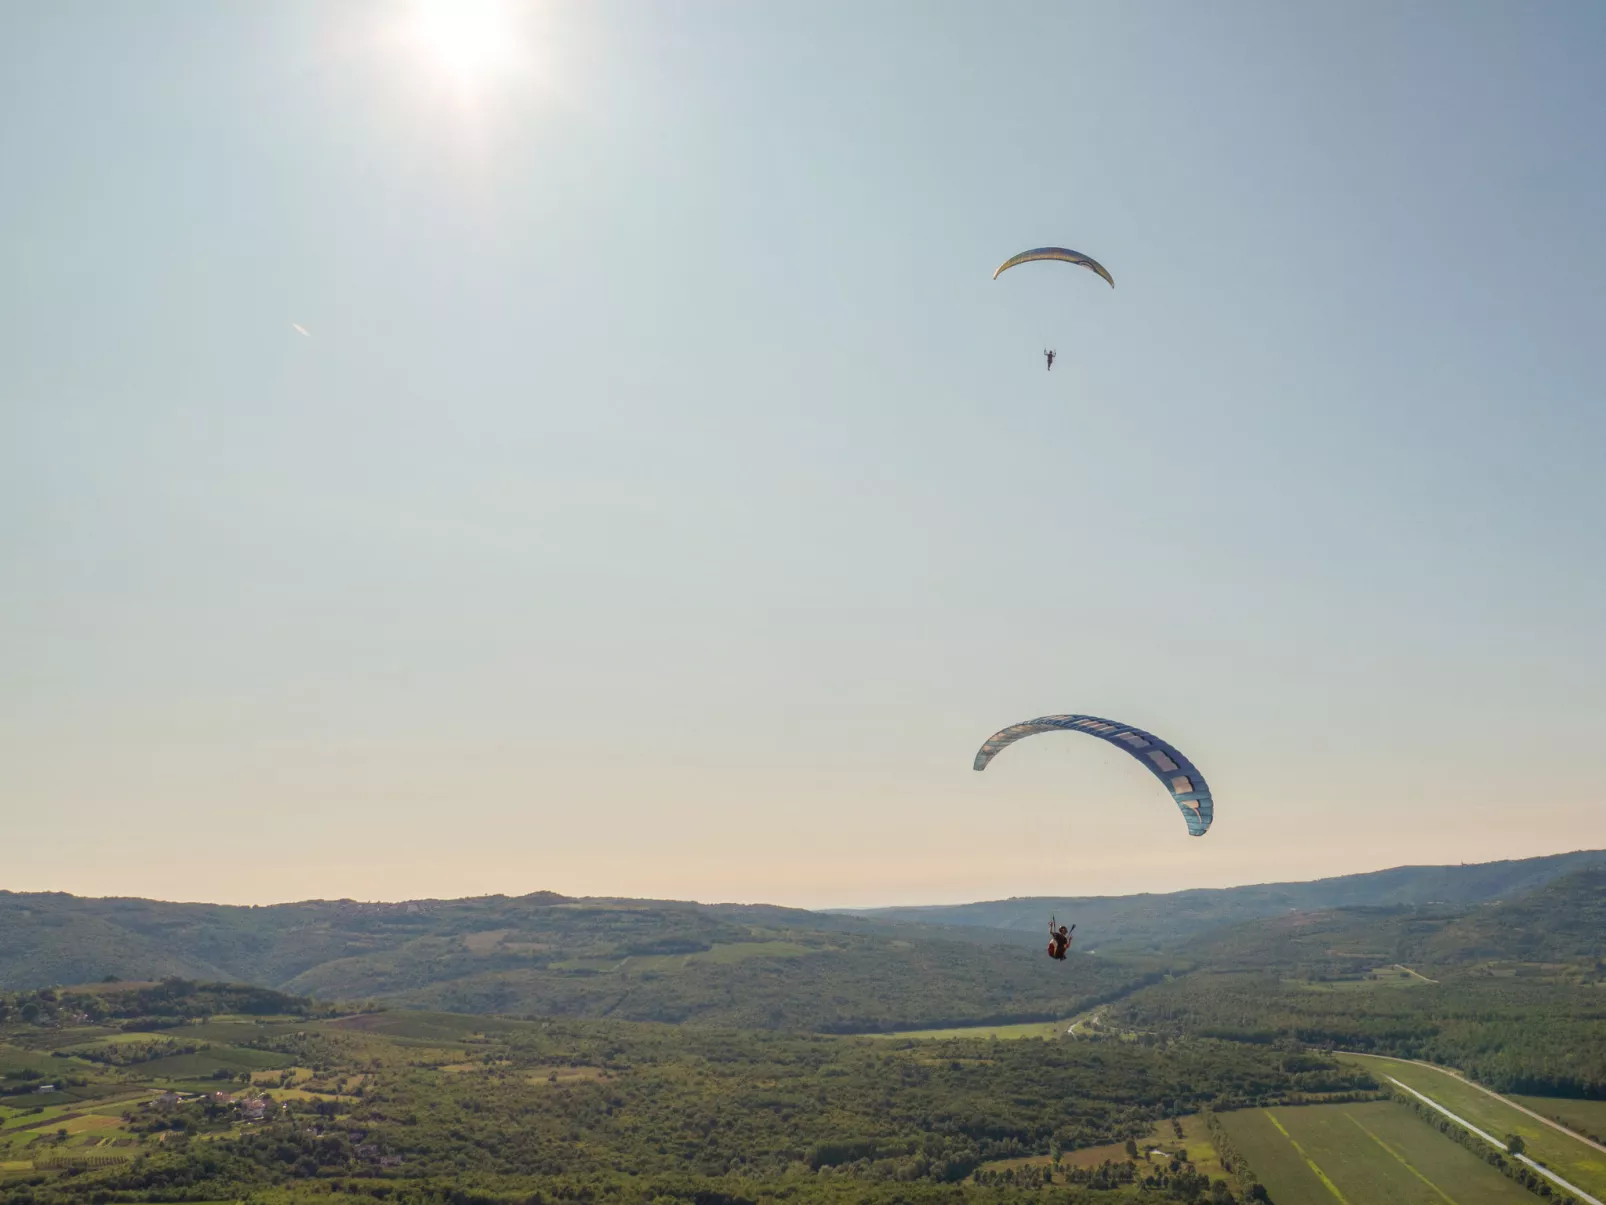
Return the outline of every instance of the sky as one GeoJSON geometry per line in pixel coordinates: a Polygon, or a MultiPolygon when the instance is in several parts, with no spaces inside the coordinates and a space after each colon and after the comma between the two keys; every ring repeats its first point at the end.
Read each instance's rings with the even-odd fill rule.
{"type": "Polygon", "coordinates": [[[37,0],[0,8],[0,888],[251,903],[310,898],[405,899],[538,891],[843,906],[1174,890],[1606,847],[1606,473],[1605,6],[1580,3],[1139,4],[654,0],[508,4],[478,31],[410,3],[37,0]],[[1106,715],[1162,734],[1200,765],[1216,795],[1215,827],[1197,840],[1144,768],[1101,742],[1061,733],[1014,745],[982,775],[969,768],[981,739],[1006,724],[1059,711],[1106,715]],[[990,273],[1013,252],[1064,244],[1099,258],[1117,286],[1061,263],[990,273]]]}

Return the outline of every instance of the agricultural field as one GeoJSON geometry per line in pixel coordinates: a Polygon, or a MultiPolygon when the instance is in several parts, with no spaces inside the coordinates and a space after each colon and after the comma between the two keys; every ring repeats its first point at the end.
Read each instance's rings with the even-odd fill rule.
{"type": "Polygon", "coordinates": [[[1230,1136],[1278,1205],[1526,1205],[1534,1199],[1529,1192],[1394,1102],[1370,1102],[1245,1110],[1219,1115],[1230,1136]]]}
{"type": "Polygon", "coordinates": [[[123,1031],[95,1025],[8,1026],[0,1034],[0,1170],[9,1175],[115,1168],[139,1156],[178,1149],[191,1139],[209,1141],[238,1135],[270,1120],[289,1097],[334,1116],[355,1098],[342,1094],[364,1078],[360,1071],[342,1078],[319,1078],[313,1068],[298,1066],[294,1050],[305,1045],[307,1019],[284,1014],[277,1025],[252,1016],[183,1019],[181,1010],[191,1000],[252,999],[256,989],[232,992],[162,986],[159,1000],[179,1014],[164,1025],[123,1031]],[[281,1099],[256,1118],[247,1115],[244,1101],[262,1094],[249,1080],[267,1076],[281,1099]]]}
{"type": "MultiPolygon", "coordinates": [[[[1519,1110],[1509,1101],[1485,1091],[1456,1074],[1421,1064],[1372,1056],[1344,1055],[1343,1060],[1364,1066],[1376,1077],[1389,1076],[1420,1092],[1473,1125],[1500,1139],[1514,1133],[1523,1138],[1529,1156],[1596,1197],[1606,1198],[1606,1153],[1519,1110]]],[[[1555,1101],[1555,1105],[1579,1105],[1589,1103],[1555,1101]]]]}
{"type": "MultiPolygon", "coordinates": [[[[86,1099],[27,1115],[9,1107],[0,1137],[0,1201],[12,1185],[39,1205],[76,1205],[158,1174],[174,1179],[217,1176],[194,1196],[320,1193],[329,1178],[386,1183],[386,1192],[444,1192],[470,1174],[499,1200],[522,1201],[556,1183],[652,1189],[642,1200],[761,1199],[783,1183],[803,1203],[885,1202],[902,1192],[965,1194],[980,1202],[1015,1200],[1057,1152],[1054,1187],[1070,1201],[1183,1201],[1225,1176],[1196,1110],[1223,1097],[1270,1105],[1296,1094],[1280,1053],[1212,1043],[1163,1051],[1123,1041],[995,1041],[975,1036],[907,1042],[626,1022],[522,1021],[445,1014],[372,1012],[268,1026],[198,1022],[160,1031],[181,1046],[228,1030],[258,1046],[240,1047],[213,1040],[200,1051],[125,1065],[42,1056],[88,1078],[86,1099]],[[214,1094],[158,1103],[157,1092],[175,1081],[148,1077],[149,1068],[172,1058],[236,1061],[242,1053],[272,1055],[287,1065],[199,1085],[214,1094]],[[268,1091],[274,1114],[254,1122],[231,1096],[268,1091]],[[1129,1163],[1124,1145],[1139,1138],[1145,1155],[1129,1163]]],[[[66,1027],[0,1035],[76,1050],[91,1045],[66,1027]]],[[[1365,1091],[1364,1076],[1313,1055],[1326,1073],[1365,1091]]]]}

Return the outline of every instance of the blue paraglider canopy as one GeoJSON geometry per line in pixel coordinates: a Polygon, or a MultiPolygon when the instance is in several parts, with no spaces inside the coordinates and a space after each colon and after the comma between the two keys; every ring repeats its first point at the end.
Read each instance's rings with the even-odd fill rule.
{"type": "Polygon", "coordinates": [[[1192,836],[1203,836],[1213,821],[1213,801],[1206,781],[1191,761],[1172,745],[1145,731],[1096,716],[1080,715],[1050,715],[1010,726],[988,738],[976,754],[973,769],[981,772],[1002,749],[1023,738],[1051,731],[1082,732],[1108,742],[1133,756],[1164,784],[1183,815],[1192,836]]]}

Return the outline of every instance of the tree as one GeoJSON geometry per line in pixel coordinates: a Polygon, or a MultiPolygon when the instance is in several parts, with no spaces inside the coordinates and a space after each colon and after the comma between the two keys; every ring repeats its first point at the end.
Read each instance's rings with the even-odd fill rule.
{"type": "Polygon", "coordinates": [[[1128,1137],[1125,1143],[1125,1149],[1129,1159],[1136,1161],[1139,1152],[1137,1144],[1134,1138],[1128,1137]]]}
{"type": "Polygon", "coordinates": [[[1508,1134],[1506,1138],[1506,1151],[1513,1156],[1519,1156],[1524,1154],[1526,1150],[1525,1142],[1520,1135],[1508,1134]]]}

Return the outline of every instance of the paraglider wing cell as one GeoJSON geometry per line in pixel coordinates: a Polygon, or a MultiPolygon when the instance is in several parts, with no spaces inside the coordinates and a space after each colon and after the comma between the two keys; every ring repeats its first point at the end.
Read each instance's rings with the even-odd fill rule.
{"type": "Polygon", "coordinates": [[[1113,277],[1102,265],[1090,257],[1070,249],[1061,247],[1041,247],[1025,251],[1008,259],[994,272],[994,281],[1005,271],[1020,264],[1037,261],[1059,261],[1085,267],[1105,280],[1113,289],[1114,285],[1113,277]]]}
{"type": "Polygon", "coordinates": [[[1106,741],[1134,757],[1164,784],[1182,813],[1191,836],[1203,836],[1213,821],[1213,801],[1203,775],[1180,751],[1149,732],[1098,717],[1082,715],[1054,715],[1039,718],[1005,728],[987,739],[976,754],[973,769],[981,772],[1001,750],[1023,738],[1051,731],[1082,732],[1106,741]]]}

